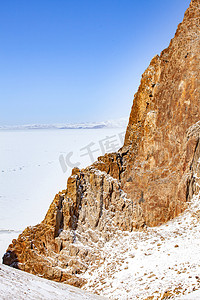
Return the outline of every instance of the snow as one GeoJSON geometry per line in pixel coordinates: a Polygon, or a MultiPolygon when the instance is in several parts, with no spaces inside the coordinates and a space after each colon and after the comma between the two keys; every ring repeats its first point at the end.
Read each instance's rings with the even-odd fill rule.
{"type": "MultiPolygon", "coordinates": [[[[150,299],[159,299],[163,297],[173,299],[200,299],[200,262],[199,258],[200,248],[200,195],[196,195],[193,199],[184,213],[175,219],[159,227],[148,228],[143,232],[124,232],[118,231],[114,233],[112,239],[105,244],[101,250],[102,258],[102,264],[94,270],[89,268],[83,277],[89,281],[84,287],[85,290],[97,293],[110,299],[145,299],[154,296],[150,299]]],[[[60,157],[65,158],[69,151],[73,154],[71,158],[73,162],[80,162],[79,169],[92,163],[90,155],[80,156],[84,153],[80,150],[92,142],[94,149],[98,149],[93,155],[94,160],[102,154],[99,142],[110,137],[110,150],[114,150],[113,135],[117,141],[118,148],[120,148],[119,134],[124,130],[117,128],[113,129],[73,130],[34,130],[0,131],[1,148],[0,153],[0,247],[0,256],[2,256],[11,240],[17,237],[20,231],[29,225],[34,225],[42,220],[55,194],[66,187],[66,181],[71,172],[71,167],[67,165],[64,171],[60,164],[60,157]]],[[[72,287],[52,282],[0,265],[0,292],[3,299],[89,299],[86,293],[78,290],[80,294],[76,294],[77,290],[72,287]]],[[[95,299],[93,295],[91,299],[95,299]]]]}
{"type": "Polygon", "coordinates": [[[21,232],[22,231],[6,230],[0,230],[0,263],[2,257],[12,240],[17,238],[21,232]]]}
{"type": "Polygon", "coordinates": [[[66,188],[67,179],[71,174],[72,165],[67,164],[66,157],[71,152],[70,162],[82,168],[92,164],[97,157],[103,154],[100,145],[104,145],[103,140],[110,141],[110,150],[107,143],[105,146],[105,151],[115,151],[122,146],[121,138],[125,131],[125,128],[105,128],[103,129],[89,129],[43,130],[4,130],[0,131],[0,142],[1,146],[0,151],[0,258],[4,254],[12,239],[17,237],[21,231],[30,225],[35,225],[42,221],[56,193],[66,188]],[[93,142],[92,151],[92,159],[87,153],[87,149],[81,149],[93,142]],[[62,159],[63,165],[59,164],[62,159]]]}
{"type": "MultiPolygon", "coordinates": [[[[100,267],[95,270],[89,270],[84,274],[88,282],[84,289],[110,299],[148,299],[172,299],[189,300],[200,299],[200,262],[199,258],[200,248],[200,194],[194,196],[186,211],[178,217],[161,226],[149,228],[145,231],[133,232],[125,232],[117,231],[111,240],[106,243],[102,250],[104,258],[100,267]]],[[[70,286],[53,282],[10,268],[6,266],[0,265],[0,287],[1,299],[91,299],[99,299],[94,295],[91,296],[85,292],[70,286]]]]}
{"type": "Polygon", "coordinates": [[[85,274],[85,278],[88,282],[84,289],[95,292],[111,299],[145,299],[153,295],[155,299],[160,299],[164,295],[170,295],[170,299],[199,299],[195,298],[180,298],[182,294],[186,295],[200,288],[200,262],[199,258],[200,248],[200,194],[193,199],[189,207],[182,215],[162,226],[153,228],[149,228],[144,232],[122,232],[118,231],[109,242],[108,241],[102,250],[104,258],[103,264],[91,274],[89,269],[85,274]]]}
{"type": "Polygon", "coordinates": [[[186,295],[180,298],[182,300],[196,300],[200,299],[200,291],[195,291],[193,292],[188,295],[186,295]]]}
{"type": "Polygon", "coordinates": [[[21,300],[53,300],[57,299],[70,300],[100,300],[105,298],[94,295],[69,285],[58,283],[41,278],[9,267],[4,265],[0,265],[0,298],[3,300],[13,299],[12,300],[18,299],[21,300]]]}

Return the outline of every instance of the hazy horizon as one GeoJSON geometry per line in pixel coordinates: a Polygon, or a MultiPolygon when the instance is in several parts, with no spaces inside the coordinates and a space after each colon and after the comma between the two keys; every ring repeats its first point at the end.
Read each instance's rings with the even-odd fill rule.
{"type": "Polygon", "coordinates": [[[128,123],[129,117],[121,117],[123,118],[107,120],[99,121],[83,122],[79,121],[81,122],[57,123],[29,123],[17,125],[18,124],[6,125],[0,125],[0,130],[5,129],[46,129],[65,129],[64,126],[67,129],[76,129],[80,128],[81,125],[83,129],[89,129],[89,128],[93,129],[93,128],[97,129],[96,125],[97,126],[103,126],[98,128],[116,128],[127,127],[128,123]]]}

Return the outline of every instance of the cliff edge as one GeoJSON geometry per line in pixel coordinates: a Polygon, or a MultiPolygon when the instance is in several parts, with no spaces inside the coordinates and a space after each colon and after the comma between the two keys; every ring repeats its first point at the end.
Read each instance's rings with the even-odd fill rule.
{"type": "Polygon", "coordinates": [[[101,248],[117,230],[123,231],[144,230],[146,227],[160,225],[177,216],[187,208],[187,203],[193,195],[199,192],[198,187],[195,183],[200,172],[198,162],[200,155],[200,52],[200,0],[192,0],[182,22],[178,27],[175,36],[171,41],[169,47],[153,58],[149,66],[142,76],[141,83],[134,99],[123,147],[118,152],[99,157],[97,162],[90,166],[81,170],[74,168],[67,182],[67,189],[56,195],[42,223],[35,226],[26,228],[18,238],[12,242],[3,258],[3,263],[46,278],[71,284],[79,287],[85,284],[86,280],[81,276],[89,267],[94,269],[103,263],[101,248]]]}

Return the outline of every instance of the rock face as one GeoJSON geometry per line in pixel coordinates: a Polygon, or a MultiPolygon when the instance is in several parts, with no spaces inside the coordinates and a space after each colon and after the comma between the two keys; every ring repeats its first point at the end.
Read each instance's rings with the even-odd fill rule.
{"type": "Polygon", "coordinates": [[[192,0],[190,6],[186,12],[183,21],[178,27],[177,31],[168,48],[163,51],[160,56],[155,56],[142,77],[140,87],[135,95],[125,138],[124,146],[116,153],[106,155],[101,157],[91,166],[83,170],[73,169],[72,174],[67,183],[67,189],[56,195],[42,223],[33,227],[27,227],[17,240],[13,241],[3,259],[4,263],[53,280],[66,282],[81,287],[85,282],[80,276],[90,266],[91,271],[102,264],[101,248],[109,239],[113,232],[117,230],[125,231],[142,230],[147,226],[154,226],[159,225],[173,218],[182,212],[187,206],[187,202],[197,190],[195,183],[196,174],[200,174],[198,160],[200,156],[200,53],[200,0],[192,0]]]}

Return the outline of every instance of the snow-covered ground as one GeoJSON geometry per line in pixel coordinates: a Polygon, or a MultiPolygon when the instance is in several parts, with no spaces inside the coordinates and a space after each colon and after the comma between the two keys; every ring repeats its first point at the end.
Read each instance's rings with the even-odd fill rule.
{"type": "Polygon", "coordinates": [[[94,295],[69,285],[58,283],[41,278],[0,264],[0,299],[3,300],[60,300],[58,299],[67,300],[100,300],[105,298],[94,295]]]}
{"type": "Polygon", "coordinates": [[[84,277],[88,279],[88,283],[84,288],[87,290],[95,292],[111,299],[184,299],[200,299],[200,292],[193,293],[187,296],[187,294],[200,289],[200,195],[194,197],[193,201],[189,204],[189,208],[182,215],[162,226],[153,228],[149,228],[144,232],[127,232],[123,233],[119,231],[114,235],[111,241],[107,242],[102,251],[104,258],[100,267],[94,271],[88,270],[84,277]],[[181,298],[184,293],[185,297],[181,298]]]}
{"type": "Polygon", "coordinates": [[[50,204],[56,193],[66,188],[66,181],[71,172],[72,167],[76,165],[81,168],[91,164],[99,156],[104,154],[104,152],[114,152],[122,146],[125,128],[106,128],[102,129],[62,129],[46,130],[42,129],[38,130],[0,130],[0,229],[0,259],[12,240],[17,237],[22,230],[29,225],[35,225],[40,222],[44,217],[50,204]]]}
{"type": "Polygon", "coordinates": [[[200,299],[200,205],[200,194],[194,197],[188,208],[182,215],[162,226],[153,228],[149,228],[144,232],[122,232],[118,231],[102,250],[104,257],[102,264],[98,269],[94,270],[89,269],[84,276],[88,282],[83,291],[70,286],[49,281],[0,264],[0,291],[1,299],[71,299],[99,299],[94,295],[88,295],[88,291],[97,293],[103,297],[111,299],[121,299],[125,300],[134,299],[148,300],[159,299],[196,300],[200,299]]]}

